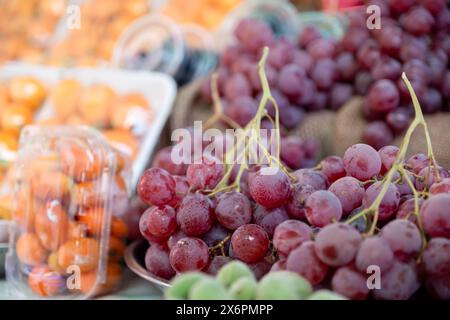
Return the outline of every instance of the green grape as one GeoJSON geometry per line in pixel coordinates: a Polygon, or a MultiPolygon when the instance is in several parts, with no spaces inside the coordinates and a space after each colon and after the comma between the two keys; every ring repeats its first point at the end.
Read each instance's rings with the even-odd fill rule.
{"type": "Polygon", "coordinates": [[[306,299],[308,300],[347,300],[346,298],[332,291],[323,289],[324,290],[319,290],[315,292],[306,299]]]}
{"type": "Polygon", "coordinates": [[[175,278],[172,282],[170,287],[165,290],[165,298],[172,300],[183,300],[188,298],[189,291],[194,284],[200,280],[205,279],[206,275],[198,272],[189,272],[180,275],[175,278]]]}
{"type": "Polygon", "coordinates": [[[196,282],[189,292],[189,300],[230,300],[231,298],[222,284],[214,278],[208,277],[196,282]]]}
{"type": "Polygon", "coordinates": [[[235,299],[240,300],[252,300],[254,299],[256,294],[257,284],[256,280],[248,277],[244,277],[239,279],[232,284],[229,290],[230,295],[235,299]]]}
{"type": "Polygon", "coordinates": [[[232,261],[221,268],[218,273],[217,276],[218,281],[228,288],[237,280],[243,277],[253,279],[255,279],[254,275],[247,265],[242,262],[238,261],[232,261]]]}
{"type": "Polygon", "coordinates": [[[312,287],[308,281],[296,273],[288,271],[278,271],[276,272],[272,272],[263,277],[260,282],[257,289],[256,298],[259,300],[302,300],[312,293],[312,287]]]}

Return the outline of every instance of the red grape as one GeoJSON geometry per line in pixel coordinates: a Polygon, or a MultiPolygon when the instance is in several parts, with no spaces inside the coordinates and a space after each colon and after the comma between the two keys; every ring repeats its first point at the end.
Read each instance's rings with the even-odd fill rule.
{"type": "MultiPolygon", "coordinates": [[[[379,221],[384,221],[388,219],[393,215],[394,215],[398,208],[400,200],[400,194],[396,186],[391,182],[388,187],[387,191],[382,200],[379,206],[379,215],[378,217],[379,221]]],[[[363,199],[363,205],[365,208],[369,208],[378,196],[380,192],[383,187],[381,182],[376,182],[367,189],[363,199]]]]}
{"type": "Polygon", "coordinates": [[[141,232],[144,236],[147,234],[160,238],[166,238],[170,236],[177,228],[176,217],[175,210],[171,207],[165,206],[161,208],[155,207],[151,207],[144,212],[140,219],[139,225],[141,232]]]}
{"type": "Polygon", "coordinates": [[[400,77],[402,70],[402,65],[395,59],[388,56],[383,56],[376,61],[371,70],[372,75],[375,80],[386,79],[392,80],[396,80],[400,77]]]}
{"type": "Polygon", "coordinates": [[[232,261],[232,259],[228,257],[224,256],[214,256],[213,258],[208,265],[204,270],[207,273],[211,275],[217,275],[218,271],[227,263],[232,261]]]}
{"type": "Polygon", "coordinates": [[[236,98],[226,105],[225,114],[232,119],[238,124],[242,127],[245,127],[250,120],[255,116],[258,108],[257,102],[253,98],[246,96],[241,96],[236,98]]]}
{"type": "Polygon", "coordinates": [[[418,174],[419,174],[421,170],[429,165],[429,160],[427,156],[428,155],[422,154],[424,153],[420,153],[410,157],[406,162],[407,166],[411,169],[413,173],[418,174]]]}
{"type": "Polygon", "coordinates": [[[367,126],[364,131],[363,136],[363,141],[376,149],[379,149],[393,142],[394,136],[392,132],[386,123],[382,121],[374,121],[367,126]]]}
{"type": "Polygon", "coordinates": [[[303,90],[302,90],[304,83],[306,77],[305,72],[301,67],[296,64],[288,64],[283,66],[279,72],[277,85],[280,91],[288,97],[295,100],[302,96],[303,90]]]}
{"type": "Polygon", "coordinates": [[[329,156],[325,158],[319,163],[320,170],[326,177],[328,181],[328,183],[332,183],[341,178],[347,175],[345,170],[343,161],[341,157],[337,156],[329,156]]]}
{"type": "Polygon", "coordinates": [[[265,257],[256,262],[248,263],[248,266],[255,276],[256,279],[259,280],[271,270],[272,264],[268,258],[269,257],[265,257]]]}
{"type": "Polygon", "coordinates": [[[391,268],[394,263],[394,255],[387,241],[380,237],[376,236],[363,240],[356,256],[356,266],[360,272],[366,273],[369,266],[378,266],[382,274],[386,272],[391,268]]]}
{"type": "Polygon", "coordinates": [[[308,44],[314,40],[321,38],[320,32],[318,30],[315,26],[308,25],[299,34],[299,42],[300,46],[305,48],[308,44]]]}
{"type": "Polygon", "coordinates": [[[292,63],[295,64],[303,69],[307,73],[309,73],[312,68],[314,64],[314,60],[306,51],[300,50],[298,50],[293,53],[292,63]]]}
{"type": "Polygon", "coordinates": [[[299,246],[304,242],[312,239],[313,234],[311,229],[308,225],[303,222],[295,220],[286,220],[278,225],[275,229],[273,237],[273,244],[279,254],[287,257],[291,251],[299,246]]]}
{"type": "Polygon", "coordinates": [[[348,174],[354,177],[359,180],[364,181],[370,179],[375,176],[379,174],[381,167],[381,160],[379,155],[375,149],[368,145],[364,144],[355,144],[347,149],[344,154],[343,160],[344,162],[344,166],[348,174]]]}
{"type": "Polygon", "coordinates": [[[145,265],[147,270],[151,273],[161,278],[166,279],[170,279],[176,274],[172,267],[170,263],[169,256],[167,249],[153,243],[147,250],[145,256],[145,265]]]}
{"type": "Polygon", "coordinates": [[[332,41],[328,39],[323,38],[319,38],[319,39],[312,40],[307,46],[306,48],[308,53],[316,60],[324,58],[333,58],[333,57],[335,53],[335,43],[332,41]]]}
{"type": "Polygon", "coordinates": [[[366,69],[370,69],[374,63],[376,61],[380,58],[381,54],[380,52],[380,48],[377,42],[373,39],[367,39],[359,48],[357,52],[357,60],[362,67],[366,69]]]}
{"type": "Polygon", "coordinates": [[[313,68],[311,72],[311,79],[315,82],[317,87],[322,90],[328,90],[332,87],[338,76],[337,72],[336,63],[331,59],[327,58],[323,58],[318,60],[313,68]]]}
{"type": "Polygon", "coordinates": [[[429,34],[435,22],[433,17],[430,12],[425,9],[421,7],[416,7],[407,12],[403,17],[402,24],[406,31],[414,35],[419,36],[429,34]]]}
{"type": "Polygon", "coordinates": [[[203,157],[201,163],[197,164],[197,163],[190,164],[187,170],[186,176],[188,181],[191,186],[197,189],[213,189],[218,183],[222,178],[224,174],[224,168],[217,158],[210,157],[203,157]]]}
{"type": "Polygon", "coordinates": [[[204,234],[209,231],[213,223],[213,211],[212,204],[208,197],[198,193],[187,195],[183,200],[177,214],[177,222],[182,231],[189,236],[198,236],[204,234]]]}
{"type": "Polygon", "coordinates": [[[420,285],[418,279],[416,272],[410,264],[395,261],[393,265],[389,271],[381,275],[381,288],[373,291],[374,297],[379,300],[407,300],[416,292],[420,285]]]}
{"type": "Polygon", "coordinates": [[[432,185],[436,182],[440,181],[444,178],[448,178],[449,176],[448,171],[447,171],[441,167],[438,167],[437,170],[439,174],[439,180],[436,174],[436,171],[434,166],[429,166],[431,167],[426,167],[421,170],[418,175],[419,177],[416,178],[415,182],[415,186],[418,191],[422,191],[429,188],[432,185]]]}
{"type": "Polygon", "coordinates": [[[234,73],[225,80],[224,87],[224,94],[226,98],[230,101],[238,97],[245,96],[251,96],[252,90],[250,85],[248,81],[244,75],[240,73],[234,73]]]}
{"type": "Polygon", "coordinates": [[[353,55],[349,52],[342,52],[337,56],[336,61],[336,65],[340,76],[342,80],[347,81],[352,81],[355,77],[359,69],[359,67],[353,55]]]}
{"type": "Polygon", "coordinates": [[[330,95],[330,106],[332,110],[337,110],[341,107],[348,101],[352,98],[353,94],[353,86],[349,84],[343,83],[335,83],[335,84],[332,88],[330,95]]]}
{"type": "Polygon", "coordinates": [[[261,21],[257,19],[246,18],[241,20],[238,24],[236,28],[234,33],[241,44],[245,46],[250,52],[256,53],[263,47],[271,44],[273,40],[273,35],[272,31],[268,25],[261,21]]]}
{"type": "Polygon", "coordinates": [[[321,172],[310,169],[300,169],[296,171],[291,174],[297,179],[297,183],[305,185],[309,185],[311,186],[316,190],[323,190],[327,189],[327,179],[325,175],[321,172]]]}
{"type": "MultiPolygon", "coordinates": [[[[280,109],[280,123],[287,129],[293,129],[297,127],[302,121],[304,118],[304,110],[300,107],[290,105],[284,109],[280,109]]],[[[283,152],[283,150],[280,151],[283,152]]]]}
{"type": "Polygon", "coordinates": [[[284,221],[288,220],[289,216],[287,215],[286,210],[282,207],[277,208],[269,210],[261,206],[256,206],[254,213],[254,219],[255,223],[264,229],[270,237],[272,237],[277,226],[284,221]]]}
{"type": "Polygon", "coordinates": [[[286,210],[290,217],[298,219],[305,219],[305,206],[306,200],[312,193],[316,191],[312,186],[306,184],[296,183],[293,187],[292,195],[285,206],[286,210]]]}
{"type": "Polygon", "coordinates": [[[315,252],[314,247],[314,241],[305,241],[297,248],[292,251],[286,261],[286,270],[295,272],[302,276],[306,279],[313,285],[318,284],[323,281],[326,276],[329,269],[327,265],[320,261],[315,252]]]}
{"type": "MultiPolygon", "coordinates": [[[[221,242],[229,235],[229,231],[221,225],[219,223],[215,223],[208,232],[203,235],[202,238],[205,243],[210,247],[216,246],[217,245],[221,242]]],[[[230,240],[229,239],[226,243],[225,241],[224,247],[225,251],[228,251],[230,242],[230,240]]]]}
{"type": "Polygon", "coordinates": [[[394,133],[401,133],[405,131],[407,129],[411,122],[411,117],[410,113],[407,109],[403,107],[400,107],[390,112],[386,115],[386,122],[391,129],[394,133]]]}
{"type": "Polygon", "coordinates": [[[269,209],[278,207],[283,204],[289,199],[291,192],[291,187],[287,175],[277,168],[269,167],[264,167],[257,171],[249,180],[250,193],[253,199],[259,204],[269,209]]]}
{"type": "Polygon", "coordinates": [[[399,53],[401,46],[403,42],[403,31],[399,26],[395,25],[386,25],[380,29],[377,35],[378,42],[383,52],[396,57],[399,53]]]}
{"type": "Polygon", "coordinates": [[[383,113],[387,113],[391,111],[397,107],[400,100],[398,91],[395,85],[392,81],[385,79],[377,80],[371,87],[367,98],[369,102],[369,104],[373,111],[383,113]]]}
{"type": "Polygon", "coordinates": [[[384,175],[385,174],[390,170],[395,161],[399,151],[399,148],[395,146],[388,145],[381,148],[378,152],[380,156],[381,162],[382,164],[380,174],[384,175]]]}
{"type": "Polygon", "coordinates": [[[158,168],[152,168],[146,170],[142,175],[138,183],[137,190],[138,194],[142,201],[149,205],[162,206],[168,204],[174,197],[176,193],[176,184],[175,180],[166,170],[158,168]]]}
{"type": "Polygon", "coordinates": [[[416,225],[408,220],[398,220],[398,219],[390,222],[382,228],[380,235],[382,238],[388,242],[396,258],[402,261],[407,262],[410,258],[414,258],[418,254],[421,249],[422,245],[422,241],[420,233],[416,225]]]}
{"type": "Polygon", "coordinates": [[[450,300],[450,276],[445,276],[443,277],[430,277],[427,281],[427,286],[428,290],[433,297],[444,300],[450,300]]]}
{"type": "Polygon", "coordinates": [[[280,156],[284,163],[290,167],[290,168],[297,169],[301,166],[305,157],[305,153],[303,145],[304,145],[303,139],[297,136],[289,136],[281,138],[281,145],[280,156]]]}
{"type": "Polygon", "coordinates": [[[450,194],[450,178],[445,178],[441,180],[441,181],[433,183],[428,191],[432,194],[436,194],[443,193],[450,194]]]}
{"type": "Polygon", "coordinates": [[[253,224],[248,224],[238,228],[233,234],[231,240],[231,247],[233,251],[234,256],[239,259],[247,263],[255,262],[263,258],[269,248],[269,238],[267,234],[260,226],[253,224]]]}
{"type": "Polygon", "coordinates": [[[185,174],[187,169],[187,165],[185,164],[175,164],[172,160],[172,146],[168,146],[158,151],[158,152],[155,156],[152,166],[155,167],[161,168],[173,175],[183,175],[185,174]]]}
{"type": "Polygon", "coordinates": [[[179,240],[171,250],[169,255],[170,263],[175,271],[179,272],[177,273],[183,272],[201,270],[207,266],[209,259],[208,245],[200,239],[191,237],[187,237],[179,240]]]}
{"type": "Polygon", "coordinates": [[[232,192],[228,192],[219,196],[217,205],[215,209],[216,218],[223,226],[231,230],[234,230],[243,225],[250,223],[252,217],[251,204],[249,200],[246,196],[240,193],[233,191],[232,192]]]}
{"type": "Polygon", "coordinates": [[[187,194],[189,190],[189,184],[185,176],[173,176],[176,182],[176,194],[172,200],[169,204],[171,206],[175,208],[176,208],[180,205],[182,200],[187,194]]]}
{"type": "Polygon", "coordinates": [[[342,267],[337,270],[333,276],[332,281],[332,287],[333,291],[346,297],[353,300],[365,300],[369,294],[369,290],[366,281],[366,277],[357,271],[352,268],[348,267],[342,267]]]}
{"type": "Polygon", "coordinates": [[[358,94],[363,95],[367,94],[374,80],[370,72],[365,71],[361,71],[356,74],[355,79],[355,90],[358,94]]]}
{"type": "Polygon", "coordinates": [[[178,241],[179,240],[188,236],[181,230],[179,229],[171,235],[167,240],[167,245],[169,249],[172,249],[178,241]]]}
{"type": "Polygon", "coordinates": [[[335,223],[327,226],[320,230],[316,237],[315,244],[315,251],[320,260],[326,264],[333,267],[337,267],[346,265],[354,259],[357,253],[360,244],[362,240],[359,232],[350,225],[342,223],[335,223]]]}
{"type": "MultiPolygon", "coordinates": [[[[407,200],[400,205],[396,215],[397,220],[398,219],[406,219],[411,222],[416,223],[417,222],[417,218],[414,212],[415,208],[415,199],[413,198],[407,200]]],[[[419,209],[419,211],[423,201],[422,199],[418,199],[419,209]]]]}
{"type": "Polygon", "coordinates": [[[329,187],[329,191],[333,193],[339,200],[342,206],[343,213],[346,215],[361,205],[365,192],[364,188],[363,188],[358,180],[352,177],[344,177],[337,180],[329,187]]]}
{"type": "Polygon", "coordinates": [[[335,221],[339,221],[342,216],[342,208],[341,204],[339,200],[333,193],[329,191],[320,190],[314,192],[307,198],[305,208],[305,214],[307,219],[311,225],[319,227],[323,227],[335,221]]]}
{"type": "Polygon", "coordinates": [[[429,236],[434,237],[443,237],[450,238],[450,212],[448,208],[450,208],[450,194],[438,194],[431,197],[424,202],[421,208],[420,214],[422,221],[423,227],[425,231],[429,236]]]}
{"type": "Polygon", "coordinates": [[[394,12],[399,13],[403,13],[407,11],[413,6],[416,4],[417,0],[388,0],[390,7],[394,12]]]}
{"type": "Polygon", "coordinates": [[[423,253],[422,257],[424,266],[426,271],[428,275],[436,277],[446,276],[450,276],[450,240],[445,238],[432,238],[429,242],[426,248],[423,253]]]}
{"type": "Polygon", "coordinates": [[[366,29],[359,27],[355,28],[349,28],[342,38],[342,45],[345,50],[348,51],[355,53],[358,49],[364,42],[369,36],[368,32],[366,29]]]}

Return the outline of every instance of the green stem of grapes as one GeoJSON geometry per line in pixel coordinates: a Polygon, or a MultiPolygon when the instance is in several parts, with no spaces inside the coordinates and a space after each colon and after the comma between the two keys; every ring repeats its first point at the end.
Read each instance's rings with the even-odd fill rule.
{"type": "MultiPolygon", "coordinates": [[[[269,51],[268,47],[264,47],[262,56],[258,64],[258,71],[263,93],[255,116],[243,129],[242,134],[237,137],[237,142],[233,149],[228,151],[224,156],[225,168],[225,174],[214,190],[209,193],[210,197],[224,190],[230,190],[234,189],[240,192],[240,181],[244,171],[249,169],[249,157],[254,155],[252,147],[253,143],[263,152],[270,164],[274,163],[292,178],[293,178],[288,169],[281,163],[280,156],[280,149],[281,141],[279,121],[279,109],[277,103],[272,95],[265,72],[265,65],[269,51]],[[268,102],[272,103],[275,110],[275,120],[269,119],[274,122],[274,126],[276,134],[276,148],[275,155],[270,154],[262,142],[260,131],[261,127],[261,121],[268,116],[266,110],[266,106],[268,102]],[[241,150],[243,148],[242,152],[239,156],[241,160],[239,169],[234,182],[232,185],[228,185],[229,178],[234,165],[235,154],[241,150]]],[[[218,92],[217,88],[212,88],[213,98],[218,99],[218,92]]],[[[216,104],[220,106],[220,101],[216,104]]],[[[221,113],[221,110],[216,111],[221,113]]]]}
{"type": "Polygon", "coordinates": [[[386,194],[394,176],[394,172],[399,172],[401,178],[405,180],[412,191],[415,201],[415,207],[414,212],[417,218],[423,241],[423,245],[427,244],[421,221],[419,211],[419,203],[418,203],[420,195],[409,177],[408,173],[404,166],[405,157],[411,140],[412,135],[418,126],[422,125],[425,134],[429,164],[434,166],[436,176],[439,181],[440,178],[433,150],[427,124],[426,124],[419,102],[412,86],[405,73],[403,73],[402,78],[405,82],[411,95],[415,113],[415,117],[407,130],[394,163],[383,179],[381,189],[378,195],[370,206],[346,221],[346,223],[351,223],[361,217],[372,214],[373,216],[371,227],[367,233],[368,236],[373,235],[375,231],[379,216],[379,210],[382,200],[386,194]]]}

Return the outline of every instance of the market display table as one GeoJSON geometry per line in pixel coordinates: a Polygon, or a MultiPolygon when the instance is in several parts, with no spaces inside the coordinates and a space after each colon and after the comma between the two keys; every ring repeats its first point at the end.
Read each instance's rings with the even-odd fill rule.
{"type": "MultiPolygon", "coordinates": [[[[124,278],[120,290],[110,295],[104,296],[97,299],[110,299],[115,300],[124,299],[128,300],[133,299],[148,300],[152,300],[161,299],[162,295],[161,291],[148,282],[138,277],[128,270],[124,271],[124,278]]],[[[14,290],[8,282],[3,278],[0,282],[0,299],[19,299],[18,295],[14,291],[14,290]]]]}

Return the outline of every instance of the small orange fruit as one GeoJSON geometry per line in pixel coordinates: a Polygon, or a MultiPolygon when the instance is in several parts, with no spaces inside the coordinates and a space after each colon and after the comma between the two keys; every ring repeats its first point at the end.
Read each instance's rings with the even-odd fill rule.
{"type": "Polygon", "coordinates": [[[117,99],[112,114],[111,123],[114,128],[128,130],[139,136],[144,135],[150,124],[153,119],[153,109],[149,105],[145,97],[138,93],[131,93],[117,99]]]}
{"type": "Polygon", "coordinates": [[[28,284],[31,290],[36,294],[43,297],[53,296],[63,292],[66,286],[65,280],[63,276],[59,273],[44,265],[34,267],[29,275],[28,280],[28,284]]]}
{"type": "Polygon", "coordinates": [[[70,178],[63,173],[58,171],[48,171],[46,172],[37,173],[32,177],[31,184],[33,190],[33,194],[40,200],[46,202],[50,200],[58,200],[62,201],[69,195],[70,191],[71,182],[70,178]]]}
{"type": "Polygon", "coordinates": [[[104,168],[104,163],[105,161],[99,151],[87,148],[86,146],[75,142],[66,142],[61,149],[61,164],[63,172],[77,181],[83,181],[95,179],[101,174],[104,168]]]}
{"type": "Polygon", "coordinates": [[[27,125],[33,123],[33,115],[31,110],[26,106],[22,104],[11,104],[4,110],[2,114],[1,125],[4,130],[9,130],[14,133],[19,134],[22,128],[27,125]]]}
{"type": "Polygon", "coordinates": [[[20,103],[26,106],[31,110],[35,110],[42,105],[46,96],[46,90],[44,85],[38,80],[31,77],[17,77],[12,80],[9,88],[11,97],[15,102],[20,103]]]}
{"type": "Polygon", "coordinates": [[[87,181],[85,182],[81,182],[75,185],[73,191],[73,201],[79,206],[85,208],[96,206],[102,206],[104,199],[104,197],[101,192],[100,185],[97,181],[87,181]]]}
{"type": "Polygon", "coordinates": [[[49,256],[47,262],[48,265],[50,269],[57,272],[61,274],[66,274],[66,270],[63,269],[58,263],[58,259],[57,252],[52,252],[49,256]]]}
{"type": "Polygon", "coordinates": [[[2,109],[10,102],[10,98],[9,94],[8,89],[5,84],[0,83],[0,110],[4,110],[2,109]]]}
{"type": "Polygon", "coordinates": [[[55,113],[59,118],[64,119],[73,114],[76,110],[79,98],[81,94],[82,90],[82,86],[77,80],[73,79],[63,79],[54,87],[51,93],[50,99],[55,113]]]}
{"type": "Polygon", "coordinates": [[[79,223],[85,226],[90,235],[100,235],[102,231],[104,224],[104,212],[102,208],[96,207],[92,207],[94,208],[89,208],[81,212],[77,215],[79,223]]]}
{"type": "Polygon", "coordinates": [[[79,113],[81,117],[85,120],[87,124],[95,126],[103,127],[108,125],[109,121],[110,113],[113,104],[116,98],[116,94],[114,90],[110,87],[105,85],[96,84],[84,89],[82,94],[80,98],[79,109],[79,113]]]}
{"type": "Polygon", "coordinates": [[[16,153],[18,148],[18,144],[17,137],[13,132],[7,131],[2,130],[1,132],[0,130],[0,153],[3,161],[10,162],[10,161],[14,161],[16,157],[16,153]]]}
{"type": "Polygon", "coordinates": [[[36,203],[35,202],[30,191],[29,187],[25,187],[21,192],[16,195],[16,201],[13,202],[13,219],[21,228],[23,230],[30,232],[34,230],[34,224],[36,203]]]}
{"type": "Polygon", "coordinates": [[[88,272],[93,270],[97,267],[99,258],[99,244],[97,240],[90,238],[81,238],[79,239],[69,240],[60,247],[58,251],[58,265],[62,267],[65,271],[70,266],[75,265],[79,267],[82,272],[88,272]]]}
{"type": "Polygon", "coordinates": [[[68,219],[67,214],[59,201],[55,200],[54,201],[50,201],[36,213],[35,222],[35,231],[44,247],[48,250],[53,251],[57,250],[62,243],[64,243],[68,235],[68,219]]]}
{"type": "Polygon", "coordinates": [[[19,261],[27,265],[34,266],[38,265],[46,261],[47,257],[47,252],[40,242],[36,234],[30,233],[23,233],[18,239],[16,243],[16,250],[19,261]]]}
{"type": "Polygon", "coordinates": [[[114,148],[125,156],[131,159],[135,158],[138,152],[139,148],[139,144],[137,140],[132,133],[126,130],[120,130],[104,130],[103,133],[105,137],[112,147],[114,148]]]}
{"type": "Polygon", "coordinates": [[[99,274],[95,271],[90,272],[81,274],[80,291],[86,294],[89,294],[93,296],[109,293],[110,292],[117,288],[120,283],[122,276],[122,268],[119,263],[112,262],[108,264],[106,274],[106,281],[102,283],[99,282],[99,274]]]}
{"type": "Polygon", "coordinates": [[[113,235],[115,237],[121,238],[125,238],[128,234],[128,225],[121,219],[117,217],[113,217],[111,223],[111,235],[113,235]]]}

